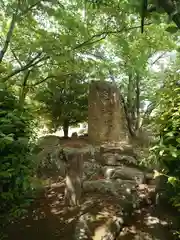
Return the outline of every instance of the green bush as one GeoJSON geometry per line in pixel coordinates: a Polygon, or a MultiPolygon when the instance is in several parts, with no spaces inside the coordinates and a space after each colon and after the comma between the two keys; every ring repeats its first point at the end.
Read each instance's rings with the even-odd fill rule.
{"type": "Polygon", "coordinates": [[[179,73],[174,73],[168,77],[163,87],[160,91],[158,97],[159,101],[158,102],[158,107],[155,118],[155,122],[157,134],[157,138],[158,140],[156,144],[151,150],[151,156],[155,156],[156,160],[160,167],[160,171],[167,176],[168,181],[173,187],[171,193],[174,194],[171,199],[173,201],[173,205],[180,208],[180,183],[179,179],[180,173],[180,84],[178,81],[179,77],[179,73]]]}
{"type": "Polygon", "coordinates": [[[20,214],[19,209],[22,204],[26,204],[27,194],[31,189],[31,178],[33,170],[33,165],[31,152],[32,122],[32,117],[27,109],[20,107],[16,98],[13,93],[6,88],[1,88],[0,91],[0,214],[1,218],[0,221],[2,224],[2,218],[4,223],[12,216],[17,216],[20,214]]]}
{"type": "Polygon", "coordinates": [[[167,82],[163,88],[160,93],[159,112],[158,110],[156,120],[157,132],[160,137],[158,143],[154,148],[155,152],[158,157],[158,159],[169,175],[179,176],[180,170],[180,113],[180,88],[179,84],[177,84],[176,80],[171,80],[171,82],[167,82]]]}

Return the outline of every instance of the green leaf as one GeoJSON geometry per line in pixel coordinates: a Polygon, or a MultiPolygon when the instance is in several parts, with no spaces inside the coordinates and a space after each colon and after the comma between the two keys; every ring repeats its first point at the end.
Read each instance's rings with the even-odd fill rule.
{"type": "Polygon", "coordinates": [[[166,31],[173,34],[177,32],[179,30],[178,27],[174,26],[169,26],[171,27],[166,28],[166,31]]]}
{"type": "Polygon", "coordinates": [[[3,177],[8,178],[6,177],[11,177],[12,173],[11,175],[11,172],[5,171],[0,171],[0,176],[3,177]]]}
{"type": "Polygon", "coordinates": [[[173,137],[174,135],[174,133],[173,132],[169,132],[165,134],[167,135],[165,136],[173,137]]]}
{"type": "Polygon", "coordinates": [[[168,177],[168,182],[174,186],[175,186],[177,182],[177,178],[175,177],[168,177]]]}
{"type": "Polygon", "coordinates": [[[160,156],[163,156],[164,150],[161,150],[159,153],[160,156]]]}

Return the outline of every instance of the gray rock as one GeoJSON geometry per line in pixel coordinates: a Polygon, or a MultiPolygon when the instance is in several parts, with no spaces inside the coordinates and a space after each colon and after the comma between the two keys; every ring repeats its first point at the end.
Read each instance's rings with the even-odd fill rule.
{"type": "Polygon", "coordinates": [[[125,164],[128,165],[135,165],[133,166],[137,165],[137,161],[134,157],[127,155],[116,154],[118,153],[115,154],[116,158],[116,161],[120,161],[120,162],[125,164]]]}
{"type": "Polygon", "coordinates": [[[117,165],[117,159],[115,154],[111,153],[105,153],[101,156],[100,160],[102,165],[117,165]]]}
{"type": "Polygon", "coordinates": [[[132,167],[128,167],[124,165],[125,166],[118,167],[116,168],[112,177],[113,179],[117,179],[132,180],[136,181],[138,184],[146,182],[145,181],[145,177],[144,173],[137,168],[132,167]]]}
{"type": "Polygon", "coordinates": [[[133,148],[130,144],[126,143],[115,143],[111,144],[105,144],[100,147],[100,152],[102,156],[105,153],[114,153],[114,154],[116,153],[124,155],[133,156],[135,158],[137,158],[137,156],[133,149],[133,148]]]}
{"type": "Polygon", "coordinates": [[[88,162],[84,162],[83,177],[84,180],[89,180],[93,178],[94,176],[98,176],[101,175],[102,171],[102,168],[100,164],[96,163],[97,162],[93,159],[92,159],[88,162]]]}
{"type": "Polygon", "coordinates": [[[133,181],[126,181],[120,180],[116,181],[100,179],[98,180],[88,181],[84,181],[83,184],[83,191],[86,192],[94,192],[106,194],[120,197],[119,200],[122,196],[122,199],[128,199],[132,200],[132,193],[134,193],[134,191],[136,183],[133,181]]]}
{"type": "Polygon", "coordinates": [[[122,155],[118,153],[105,153],[101,155],[100,160],[101,164],[104,165],[120,165],[125,164],[131,166],[135,166],[137,165],[137,161],[134,157],[126,155],[122,155]]]}
{"type": "Polygon", "coordinates": [[[115,167],[111,166],[107,166],[103,167],[103,174],[106,180],[107,178],[107,180],[111,179],[115,171],[115,167]]]}

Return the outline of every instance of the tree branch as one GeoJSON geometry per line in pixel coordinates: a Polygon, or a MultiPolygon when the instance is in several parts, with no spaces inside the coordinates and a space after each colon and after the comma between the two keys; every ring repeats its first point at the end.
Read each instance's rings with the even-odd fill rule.
{"type": "MultiPolygon", "coordinates": [[[[128,27],[130,28],[123,27],[122,29],[114,31],[104,31],[100,33],[94,35],[87,40],[79,44],[77,44],[74,48],[74,50],[88,45],[91,45],[100,41],[104,39],[108,36],[112,34],[118,34],[123,32],[124,30],[125,32],[130,31],[136,29],[141,28],[141,25],[137,25],[139,26],[128,27]],[[96,38],[100,37],[101,38],[97,39],[96,38]],[[92,40],[95,39],[96,39],[97,40],[92,40]]],[[[151,23],[148,23],[146,24],[143,25],[146,26],[153,24],[151,23]]]]}
{"type": "Polygon", "coordinates": [[[54,75],[50,75],[40,81],[35,83],[31,85],[28,86],[30,87],[34,87],[42,83],[51,78],[63,77],[72,76],[76,76],[76,73],[68,73],[66,74],[54,75]]]}
{"type": "Polygon", "coordinates": [[[28,87],[34,87],[48,80],[48,79],[58,77],[56,76],[50,75],[52,76],[48,76],[40,81],[33,84],[28,87]]]}
{"type": "MultiPolygon", "coordinates": [[[[15,11],[12,16],[12,18],[9,29],[7,33],[5,42],[3,47],[0,51],[0,63],[1,63],[3,59],[5,54],[7,51],[12,37],[16,22],[18,14],[18,12],[20,5],[20,0],[18,0],[18,3],[15,11]]],[[[22,16],[26,14],[30,11],[36,6],[42,2],[40,1],[44,1],[42,0],[41,0],[37,1],[37,2],[33,4],[23,12],[22,11],[22,16]]]]}
{"type": "Polygon", "coordinates": [[[38,59],[42,54],[42,52],[39,53],[25,65],[20,68],[16,69],[7,76],[1,79],[4,81],[4,82],[8,80],[10,78],[17,74],[30,68],[31,67],[36,66],[38,63],[48,59],[49,57],[50,56],[45,56],[39,59],[38,59]]]}
{"type": "Polygon", "coordinates": [[[18,13],[19,6],[20,2],[18,0],[18,2],[15,13],[13,13],[12,18],[9,29],[7,33],[5,42],[3,47],[0,52],[0,63],[1,63],[4,57],[4,56],[8,49],[13,33],[15,26],[16,21],[18,13]]]}
{"type": "MultiPolygon", "coordinates": [[[[112,34],[116,34],[120,33],[124,31],[129,31],[131,30],[140,28],[142,26],[138,25],[140,26],[134,26],[129,28],[123,27],[122,29],[115,31],[108,31],[99,33],[94,35],[84,42],[76,45],[72,50],[75,50],[84,46],[91,45],[100,41],[104,39],[108,36],[112,34]],[[100,37],[99,39],[93,40],[98,37],[100,37]]],[[[21,72],[28,69],[29,68],[36,65],[40,62],[44,60],[46,60],[50,58],[50,56],[47,56],[42,58],[35,62],[34,62],[37,57],[39,56],[37,56],[29,62],[29,63],[22,67],[15,70],[7,76],[1,80],[5,81],[9,80],[8,79],[21,72]]],[[[149,25],[153,23],[148,23],[144,25],[149,25]]],[[[38,1],[37,4],[39,3],[38,1]]],[[[43,82],[45,81],[44,79],[43,82]]]]}
{"type": "Polygon", "coordinates": [[[159,60],[167,53],[165,52],[163,52],[160,56],[156,57],[158,58],[156,59],[152,62],[151,67],[153,65],[159,60]]]}
{"type": "Polygon", "coordinates": [[[13,56],[20,66],[20,67],[24,67],[23,66],[21,62],[16,55],[13,49],[11,49],[11,51],[13,55],[13,56]]]}
{"type": "Polygon", "coordinates": [[[26,87],[27,83],[27,81],[29,77],[31,71],[29,69],[25,75],[22,86],[25,87],[26,87]]]}
{"type": "Polygon", "coordinates": [[[25,15],[35,7],[40,4],[42,0],[40,0],[36,2],[27,8],[23,13],[23,15],[25,15]]]}

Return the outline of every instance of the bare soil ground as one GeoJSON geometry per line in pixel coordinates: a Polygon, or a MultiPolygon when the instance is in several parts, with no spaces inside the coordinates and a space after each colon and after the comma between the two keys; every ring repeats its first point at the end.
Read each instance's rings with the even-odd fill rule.
{"type": "MultiPolygon", "coordinates": [[[[70,210],[64,205],[63,196],[64,188],[62,184],[54,184],[52,188],[47,188],[36,200],[29,209],[27,216],[17,222],[10,225],[7,229],[7,239],[12,240],[16,239],[21,240],[41,240],[39,239],[48,240],[68,240],[73,239],[73,234],[79,212],[88,213],[95,216],[101,216],[101,221],[99,221],[90,227],[92,232],[97,226],[118,211],[119,206],[118,203],[118,199],[113,199],[109,196],[102,196],[96,193],[91,196],[85,195],[82,201],[82,205],[81,209],[70,210]]],[[[172,219],[165,209],[155,209],[154,206],[148,206],[135,212],[133,217],[131,218],[128,226],[125,226],[121,234],[118,239],[131,240],[169,240],[178,239],[173,234],[171,230],[171,221],[172,219]]],[[[92,238],[96,240],[100,239],[92,238]]]]}

